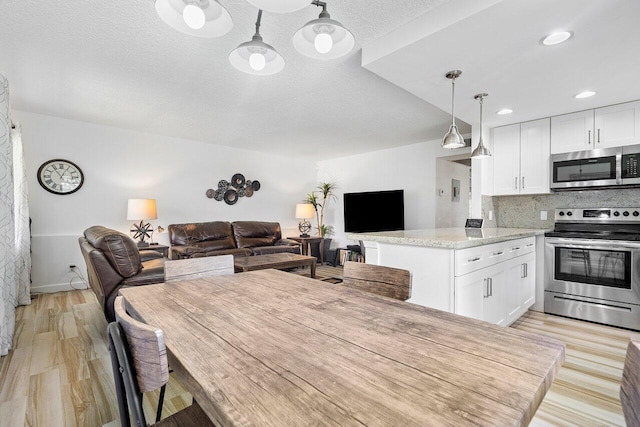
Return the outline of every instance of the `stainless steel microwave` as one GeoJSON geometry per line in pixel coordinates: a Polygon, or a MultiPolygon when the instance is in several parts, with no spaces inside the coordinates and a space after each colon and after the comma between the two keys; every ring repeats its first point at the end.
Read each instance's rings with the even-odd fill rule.
{"type": "Polygon", "coordinates": [[[550,175],[550,187],[552,191],[581,190],[587,188],[616,188],[633,186],[640,187],[640,175],[638,165],[640,161],[640,144],[621,147],[598,149],[577,152],[556,154],[551,156],[550,175]]]}

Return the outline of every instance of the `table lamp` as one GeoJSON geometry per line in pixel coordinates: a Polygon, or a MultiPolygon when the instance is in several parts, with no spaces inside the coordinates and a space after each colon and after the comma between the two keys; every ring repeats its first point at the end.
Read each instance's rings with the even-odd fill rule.
{"type": "Polygon", "coordinates": [[[138,223],[134,223],[129,231],[134,239],[139,239],[138,247],[148,247],[149,243],[145,241],[145,238],[151,239],[154,230],[151,224],[147,222],[145,224],[145,220],[157,219],[156,199],[128,199],[127,220],[141,221],[138,223]]]}
{"type": "Polygon", "coordinates": [[[311,223],[307,220],[313,218],[315,214],[315,210],[312,204],[296,204],[296,211],[295,215],[296,219],[303,219],[299,224],[300,237],[309,237],[309,232],[311,228],[311,223]]]}

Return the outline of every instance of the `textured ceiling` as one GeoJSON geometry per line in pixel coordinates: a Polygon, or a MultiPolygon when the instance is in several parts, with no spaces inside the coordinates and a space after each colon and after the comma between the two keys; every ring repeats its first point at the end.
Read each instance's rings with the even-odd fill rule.
{"type": "MultiPolygon", "coordinates": [[[[235,20],[231,33],[216,39],[202,39],[182,34],[165,25],[155,13],[153,1],[112,0],[100,2],[82,0],[46,1],[2,0],[0,19],[0,70],[8,75],[11,87],[12,105],[15,109],[242,148],[305,158],[324,159],[440,138],[446,130],[449,117],[447,113],[361,67],[361,48],[417,17],[444,4],[447,0],[381,0],[327,1],[332,18],[346,25],[356,35],[356,49],[347,57],[328,62],[316,61],[297,54],[290,38],[307,20],[316,19],[320,9],[313,5],[292,14],[264,13],[261,30],[265,42],[275,47],[285,58],[286,70],[274,76],[262,77],[247,75],[235,70],[226,59],[230,51],[253,35],[257,10],[243,0],[220,0],[235,20]]],[[[463,132],[470,128],[462,123],[463,132]]]]}
{"type": "Polygon", "coordinates": [[[456,0],[420,17],[418,22],[412,22],[413,31],[407,31],[405,26],[364,47],[365,67],[430,103],[444,109],[450,108],[450,88],[444,85],[446,72],[456,67],[464,72],[456,84],[456,115],[468,123],[477,123],[479,116],[478,102],[472,98],[476,93],[487,92],[490,96],[484,100],[484,118],[486,126],[494,126],[514,123],[640,99],[640,24],[640,0],[456,0]],[[562,28],[573,32],[573,37],[563,44],[547,47],[540,43],[543,37],[562,28]],[[466,16],[454,8],[471,1],[477,10],[466,16]],[[597,91],[596,97],[575,100],[574,95],[585,90],[597,91]],[[513,115],[499,116],[495,113],[504,106],[513,109],[513,115]]]}

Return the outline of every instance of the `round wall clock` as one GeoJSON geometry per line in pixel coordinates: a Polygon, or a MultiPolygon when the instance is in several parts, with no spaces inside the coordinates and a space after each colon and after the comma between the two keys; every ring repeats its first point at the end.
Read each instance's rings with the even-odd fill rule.
{"type": "Polygon", "coordinates": [[[44,189],[54,194],[64,195],[73,193],[77,191],[82,187],[84,180],[84,176],[82,171],[77,165],[70,161],[61,159],[53,159],[42,164],[38,170],[37,175],[38,181],[44,189]]]}

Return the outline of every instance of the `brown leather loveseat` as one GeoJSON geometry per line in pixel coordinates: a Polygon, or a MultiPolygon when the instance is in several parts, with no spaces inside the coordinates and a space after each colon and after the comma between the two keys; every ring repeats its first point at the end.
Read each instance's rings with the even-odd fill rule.
{"type": "Polygon", "coordinates": [[[89,283],[104,311],[106,318],[110,322],[115,320],[113,305],[119,289],[125,286],[137,286],[164,282],[164,259],[161,253],[151,250],[139,251],[133,239],[123,233],[101,226],[93,226],[84,231],[84,236],[79,238],[79,243],[87,268],[89,283]]]}
{"type": "Polygon", "coordinates": [[[172,224],[168,226],[171,249],[171,259],[178,259],[229,254],[236,256],[246,256],[279,253],[300,253],[300,247],[298,242],[282,238],[280,224],[276,222],[244,221],[229,222],[221,221],[180,224],[172,224]]]}

